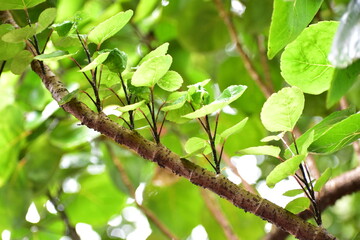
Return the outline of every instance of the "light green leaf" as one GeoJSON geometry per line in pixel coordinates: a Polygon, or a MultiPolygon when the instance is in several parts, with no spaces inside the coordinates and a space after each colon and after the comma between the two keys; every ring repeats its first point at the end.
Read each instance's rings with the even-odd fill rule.
{"type": "Polygon", "coordinates": [[[282,139],[285,133],[286,132],[281,132],[280,134],[276,135],[268,136],[260,140],[262,142],[278,141],[282,139]]]}
{"type": "Polygon", "coordinates": [[[248,119],[248,117],[247,117],[241,121],[233,126],[223,131],[220,135],[222,138],[226,139],[233,134],[237,132],[242,130],[246,123],[248,119]]]}
{"type": "Polygon", "coordinates": [[[160,109],[163,111],[169,111],[181,108],[185,103],[187,98],[188,93],[184,91],[180,92],[177,92],[171,93],[166,101],[166,103],[163,108],[160,109]]]}
{"type": "Polygon", "coordinates": [[[56,24],[53,24],[51,27],[57,32],[60,37],[64,37],[64,36],[68,35],[68,34],[74,25],[76,23],[72,21],[64,21],[64,22],[56,24]]]}
{"type": "Polygon", "coordinates": [[[139,65],[140,65],[146,61],[154,57],[165,56],[168,50],[169,44],[170,43],[164,43],[143,57],[139,63],[139,65]]]}
{"type": "Polygon", "coordinates": [[[255,147],[251,147],[238,151],[237,153],[244,155],[267,155],[275,157],[278,158],[281,151],[282,150],[278,147],[274,146],[259,146],[255,147]]]}
{"type": "Polygon", "coordinates": [[[319,192],[326,183],[330,178],[332,174],[332,170],[331,168],[327,168],[321,175],[317,181],[316,182],[314,186],[314,190],[318,192],[319,192]]]}
{"type": "Polygon", "coordinates": [[[45,2],[45,0],[0,0],[0,11],[6,10],[23,9],[27,9],[35,6],[43,2],[45,2]]]}
{"type": "Polygon", "coordinates": [[[285,196],[292,197],[293,197],[303,193],[305,192],[301,189],[291,189],[293,190],[289,190],[282,194],[285,196]]]}
{"type": "Polygon", "coordinates": [[[0,56],[0,60],[5,60],[13,58],[17,53],[24,49],[25,45],[25,43],[23,42],[15,43],[9,42],[5,42],[2,40],[2,36],[12,30],[14,30],[14,28],[12,25],[8,24],[3,24],[1,25],[0,26],[0,52],[1,52],[0,56]]]}
{"type": "Polygon", "coordinates": [[[344,120],[335,124],[312,143],[309,148],[309,152],[324,153],[330,153],[335,152],[345,147],[360,138],[360,113],[352,115],[344,120]]]}
{"type": "Polygon", "coordinates": [[[271,95],[264,104],[261,113],[261,120],[266,129],[272,132],[283,131],[292,131],[296,123],[300,117],[302,113],[304,106],[304,96],[301,90],[295,87],[288,88],[284,88],[278,92],[271,95]]]}
{"type": "Polygon", "coordinates": [[[17,29],[12,30],[8,32],[2,36],[2,39],[4,42],[17,43],[24,41],[30,38],[36,34],[36,31],[34,27],[26,26],[25,27],[17,29]]]}
{"type": "Polygon", "coordinates": [[[73,56],[77,54],[77,52],[75,53],[70,53],[67,51],[65,51],[59,50],[51,53],[38,55],[35,57],[33,58],[42,61],[55,61],[59,60],[73,56]]]}
{"type": "Polygon", "coordinates": [[[47,9],[46,9],[40,14],[36,28],[36,33],[39,33],[43,31],[55,20],[56,16],[56,9],[54,8],[49,8],[47,9]]]}
{"type": "Polygon", "coordinates": [[[178,90],[181,86],[183,82],[181,75],[174,71],[168,71],[157,83],[159,87],[167,91],[172,92],[178,90]]]}
{"type": "Polygon", "coordinates": [[[272,189],[275,185],[277,183],[291,175],[295,174],[301,163],[305,158],[305,155],[297,155],[281,163],[274,168],[267,177],[266,180],[266,184],[272,189]]]}
{"type": "Polygon", "coordinates": [[[117,110],[119,110],[121,112],[127,112],[132,110],[136,110],[137,109],[145,104],[145,100],[142,100],[142,101],[129,105],[128,105],[122,107],[118,107],[117,110]]]}
{"type": "Polygon", "coordinates": [[[90,32],[88,36],[88,41],[91,42],[95,43],[98,45],[100,45],[106,40],[114,35],[124,27],[128,22],[131,18],[133,14],[133,10],[128,10],[124,12],[121,12],[115,15],[101,23],[92,30],[90,32]]]}
{"type": "Polygon", "coordinates": [[[228,105],[239,98],[243,93],[246,89],[248,87],[241,85],[232,85],[225,89],[219,97],[213,102],[209,104],[204,106],[192,113],[184,115],[183,117],[191,119],[199,118],[217,111],[228,105]]]}
{"type": "Polygon", "coordinates": [[[333,37],[337,28],[338,24],[337,22],[329,21],[324,21],[312,25],[307,28],[300,34],[298,38],[287,46],[281,57],[281,73],[286,82],[293,86],[299,87],[303,92],[311,94],[319,94],[329,89],[332,76],[334,72],[334,66],[329,61],[327,57],[328,53],[329,53],[333,37]]]}
{"type": "Polygon", "coordinates": [[[13,73],[18,75],[22,74],[27,67],[28,67],[31,62],[33,58],[33,57],[32,53],[26,50],[22,50],[24,51],[21,51],[16,55],[11,63],[11,67],[10,68],[13,73]]]}
{"type": "Polygon", "coordinates": [[[323,0],[300,0],[302,1],[292,0],[287,1],[285,0],[274,0],[274,8],[270,27],[268,47],[268,57],[271,59],[282,49],[289,43],[295,39],[312,20],[322,4],[323,0]]]}
{"type": "Polygon", "coordinates": [[[300,146],[298,146],[299,153],[304,155],[308,153],[308,147],[312,144],[314,140],[314,136],[315,134],[314,130],[312,131],[307,135],[306,136],[306,137],[302,145],[300,146]]]}
{"type": "Polygon", "coordinates": [[[343,97],[356,81],[360,73],[360,59],[344,69],[340,69],[336,68],[333,75],[330,86],[327,96],[326,104],[327,108],[331,107],[343,97]]]}
{"type": "Polygon", "coordinates": [[[172,63],[172,58],[169,54],[164,56],[154,57],[148,60],[142,64],[140,66],[135,72],[132,78],[131,82],[133,85],[138,87],[143,86],[148,87],[152,87],[166,74],[170,67],[172,63]]]}
{"type": "Polygon", "coordinates": [[[192,137],[186,142],[184,147],[186,152],[189,154],[193,155],[202,153],[203,151],[204,153],[205,148],[209,146],[209,144],[207,141],[207,140],[197,137],[192,137]]]}
{"type": "Polygon", "coordinates": [[[293,200],[288,203],[285,208],[286,209],[294,214],[297,214],[303,211],[308,208],[309,208],[310,204],[310,200],[308,198],[304,197],[300,197],[293,200]]]}
{"type": "Polygon", "coordinates": [[[137,23],[146,17],[153,11],[156,6],[158,2],[158,0],[140,0],[136,8],[135,15],[133,20],[136,24],[137,23]]]}
{"type": "Polygon", "coordinates": [[[59,104],[60,106],[65,104],[69,102],[73,99],[76,98],[80,91],[80,89],[76,89],[78,90],[75,90],[64,96],[59,102],[59,104]]]}
{"type": "Polygon", "coordinates": [[[99,54],[93,61],[80,70],[78,71],[83,72],[88,71],[94,69],[101,64],[105,62],[110,53],[111,52],[106,52],[99,54]]]}
{"type": "Polygon", "coordinates": [[[104,66],[105,64],[109,69],[111,71],[115,73],[121,73],[126,69],[127,63],[127,57],[126,53],[115,48],[111,50],[107,58],[104,62],[104,66]]]}

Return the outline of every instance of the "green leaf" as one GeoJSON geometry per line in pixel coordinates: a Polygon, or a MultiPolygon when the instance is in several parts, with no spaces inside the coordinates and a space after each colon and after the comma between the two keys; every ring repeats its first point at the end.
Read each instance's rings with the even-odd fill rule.
{"type": "Polygon", "coordinates": [[[309,208],[310,204],[310,200],[308,198],[304,197],[300,197],[293,200],[288,203],[285,208],[286,209],[294,214],[297,214],[303,211],[308,208],[309,208]]]}
{"type": "Polygon", "coordinates": [[[113,16],[101,23],[92,30],[90,32],[88,36],[88,41],[100,45],[106,40],[114,35],[124,27],[128,22],[132,16],[133,15],[133,11],[132,10],[128,10],[124,12],[121,12],[113,16]]]}
{"type": "Polygon", "coordinates": [[[274,8],[270,27],[268,47],[268,57],[271,59],[282,49],[289,43],[295,39],[312,20],[318,11],[323,1],[324,0],[308,0],[296,1],[274,0],[274,8]]]}
{"type": "Polygon", "coordinates": [[[309,150],[310,152],[323,153],[330,153],[335,152],[345,147],[360,138],[360,113],[352,115],[344,120],[335,124],[329,129],[326,131],[310,145],[309,150]]]}
{"type": "Polygon", "coordinates": [[[183,82],[181,75],[174,71],[168,71],[157,83],[159,87],[167,91],[172,92],[178,90],[181,86],[183,82]]]}
{"type": "Polygon", "coordinates": [[[237,153],[244,155],[267,155],[272,156],[278,158],[281,151],[282,150],[278,147],[274,146],[259,146],[255,147],[251,147],[238,151],[237,153]]]}
{"type": "Polygon", "coordinates": [[[10,0],[12,1],[6,0],[0,0],[0,11],[6,10],[23,9],[27,9],[35,6],[43,2],[45,2],[45,0],[10,0]]]}
{"type": "Polygon", "coordinates": [[[115,48],[111,50],[107,58],[103,63],[109,68],[109,70],[115,73],[121,73],[126,69],[127,63],[127,57],[126,53],[115,48]]]}
{"type": "Polygon", "coordinates": [[[88,71],[94,69],[101,64],[105,62],[110,53],[111,52],[106,52],[99,54],[93,61],[80,70],[78,71],[83,72],[88,71]]]}
{"type": "Polygon", "coordinates": [[[75,22],[71,21],[64,21],[64,22],[56,24],[54,24],[51,26],[58,34],[61,37],[67,36],[68,34],[71,30],[75,24],[75,22]]]}
{"type": "Polygon", "coordinates": [[[17,29],[12,30],[8,32],[2,36],[2,40],[6,42],[14,43],[18,43],[26,40],[30,38],[36,34],[36,31],[34,27],[26,26],[25,27],[17,29]]]}
{"type": "Polygon", "coordinates": [[[191,156],[192,155],[200,154],[200,153],[204,152],[205,148],[209,146],[209,144],[207,141],[207,140],[197,137],[192,137],[186,142],[184,147],[186,152],[188,153],[187,157],[191,156]]]}
{"type": "Polygon", "coordinates": [[[75,53],[70,53],[66,51],[59,50],[51,53],[38,55],[33,58],[42,61],[57,61],[66,58],[68,58],[77,54],[77,52],[75,53]]]}
{"type": "Polygon", "coordinates": [[[222,138],[226,139],[233,134],[239,131],[241,131],[247,122],[248,121],[248,117],[247,117],[241,121],[233,126],[223,131],[220,135],[222,138]]]}
{"type": "Polygon", "coordinates": [[[17,53],[24,49],[25,43],[23,42],[15,43],[9,42],[5,42],[2,40],[2,36],[7,33],[14,29],[14,27],[12,25],[8,24],[4,24],[0,25],[0,52],[1,52],[0,56],[0,60],[5,60],[13,58],[17,53]]]}
{"type": "Polygon", "coordinates": [[[158,2],[158,0],[140,0],[136,8],[134,19],[133,18],[134,23],[137,23],[146,17],[153,11],[156,6],[158,2]]]}
{"type": "Polygon", "coordinates": [[[166,103],[163,108],[160,109],[163,111],[169,111],[181,108],[185,103],[187,99],[188,93],[184,91],[180,92],[177,92],[171,93],[168,97],[166,101],[166,103]]]}
{"type": "Polygon", "coordinates": [[[39,33],[43,31],[48,27],[49,27],[51,23],[55,20],[56,16],[56,9],[54,8],[50,8],[46,9],[40,14],[36,28],[36,33],[39,33]]]}
{"type": "Polygon", "coordinates": [[[289,190],[282,194],[285,196],[292,197],[293,197],[303,193],[305,192],[301,189],[292,189],[294,190],[289,190]]]}
{"type": "Polygon", "coordinates": [[[284,88],[278,92],[271,95],[264,104],[261,113],[261,120],[263,124],[267,130],[272,132],[283,131],[292,131],[296,123],[300,117],[302,113],[304,106],[304,96],[301,90],[295,87],[288,88],[284,88]]]}
{"type": "Polygon", "coordinates": [[[355,60],[360,58],[360,38],[359,40],[360,32],[359,20],[360,18],[360,2],[355,0],[351,0],[349,4],[347,10],[343,15],[340,21],[339,27],[335,35],[331,50],[329,57],[330,62],[337,67],[344,68],[352,64],[355,60]]]}
{"type": "Polygon", "coordinates": [[[305,155],[297,155],[281,163],[274,168],[267,177],[266,180],[266,184],[271,188],[273,188],[276,184],[277,183],[291,175],[295,174],[301,163],[305,158],[305,155]]]}
{"type": "Polygon", "coordinates": [[[204,106],[192,113],[184,115],[183,117],[191,119],[199,118],[207,115],[217,111],[228,105],[239,98],[243,93],[246,89],[248,87],[241,85],[232,85],[225,89],[219,97],[213,102],[209,104],[204,106]]]}
{"type": "Polygon", "coordinates": [[[127,112],[132,110],[136,110],[137,109],[145,104],[145,100],[142,100],[142,101],[129,105],[128,105],[122,107],[118,107],[117,110],[119,110],[121,112],[127,112]]]}
{"type": "Polygon", "coordinates": [[[0,119],[0,132],[1,130],[0,139],[0,187],[5,183],[14,170],[16,165],[18,161],[18,156],[20,152],[22,143],[25,136],[24,131],[24,120],[23,113],[17,106],[13,105],[9,105],[1,110],[0,113],[2,117],[0,119]]]}
{"type": "Polygon", "coordinates": [[[312,144],[314,140],[314,136],[315,134],[314,130],[312,131],[307,135],[306,136],[304,139],[305,139],[301,145],[302,146],[298,146],[299,153],[304,155],[308,153],[308,149],[311,144],[312,144]]]}
{"type": "Polygon", "coordinates": [[[331,46],[332,40],[338,25],[338,22],[328,21],[324,21],[312,25],[307,28],[300,34],[298,38],[287,46],[281,57],[281,73],[286,82],[293,86],[299,87],[303,92],[311,94],[319,94],[329,89],[332,75],[333,77],[334,67],[329,61],[327,57],[331,46]]]}
{"type": "Polygon", "coordinates": [[[262,142],[278,141],[282,139],[285,133],[286,132],[281,132],[280,134],[276,135],[268,136],[260,140],[262,142]]]}
{"type": "Polygon", "coordinates": [[[141,86],[148,87],[152,87],[166,74],[170,67],[172,63],[172,58],[169,54],[164,56],[154,57],[141,64],[140,66],[135,72],[132,78],[131,83],[135,86],[139,87],[141,86]]]}
{"type": "Polygon", "coordinates": [[[11,63],[11,67],[10,68],[13,73],[19,75],[21,75],[31,62],[33,58],[33,57],[32,53],[26,50],[22,50],[24,51],[21,51],[16,55],[11,63]]]}
{"type": "Polygon", "coordinates": [[[360,73],[360,59],[349,66],[344,69],[342,69],[336,68],[334,72],[333,76],[327,96],[326,103],[327,108],[331,107],[342,98],[353,85],[356,81],[358,76],[360,73]]]}
{"type": "Polygon", "coordinates": [[[140,65],[146,61],[154,57],[165,56],[168,50],[169,44],[170,43],[165,43],[161,45],[160,46],[153,50],[143,57],[139,63],[139,65],[140,65]]]}
{"type": "Polygon", "coordinates": [[[78,90],[75,90],[64,96],[59,102],[59,104],[60,106],[65,104],[69,102],[73,99],[76,98],[80,91],[80,89],[76,89],[78,90]]]}
{"type": "Polygon", "coordinates": [[[320,192],[320,191],[322,188],[330,178],[332,174],[332,170],[331,168],[327,168],[321,175],[317,181],[316,182],[314,186],[314,190],[318,192],[320,192]]]}

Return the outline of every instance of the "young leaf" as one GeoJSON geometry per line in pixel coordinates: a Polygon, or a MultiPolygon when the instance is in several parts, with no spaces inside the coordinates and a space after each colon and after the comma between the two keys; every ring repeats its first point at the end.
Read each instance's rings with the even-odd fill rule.
{"type": "Polygon", "coordinates": [[[80,91],[80,89],[76,89],[78,90],[75,90],[71,92],[65,96],[60,100],[58,104],[60,105],[60,106],[65,104],[69,102],[73,99],[76,98],[80,91]]]}
{"type": "Polygon", "coordinates": [[[121,112],[127,112],[132,110],[136,110],[137,109],[145,104],[145,100],[142,100],[142,101],[129,105],[128,105],[122,107],[118,107],[117,110],[119,110],[121,112]]]}
{"type": "Polygon", "coordinates": [[[76,23],[72,21],[64,21],[64,22],[56,24],[54,24],[51,26],[58,34],[61,37],[67,36],[70,31],[74,25],[76,23]]]}
{"type": "Polygon", "coordinates": [[[260,140],[262,142],[278,141],[282,139],[285,133],[286,132],[281,132],[280,134],[276,135],[268,136],[260,140]]]}
{"type": "Polygon", "coordinates": [[[222,138],[226,139],[233,134],[237,132],[242,130],[246,123],[247,123],[248,117],[247,117],[241,121],[233,126],[223,131],[220,135],[222,138]]]}
{"type": "Polygon", "coordinates": [[[292,197],[293,197],[298,195],[304,193],[302,189],[291,189],[293,190],[289,190],[282,194],[285,196],[292,197]]]}
{"type": "Polygon", "coordinates": [[[5,42],[2,40],[2,36],[8,32],[14,29],[14,28],[12,25],[8,24],[4,24],[0,25],[0,50],[1,54],[0,55],[0,60],[5,60],[13,58],[17,53],[24,49],[25,43],[23,42],[15,43],[9,42],[5,42]]]}
{"type": "Polygon", "coordinates": [[[261,113],[261,120],[266,129],[272,132],[283,131],[292,131],[295,125],[302,113],[304,106],[304,96],[301,90],[295,87],[288,88],[284,88],[278,92],[271,95],[264,104],[261,113]]]}
{"type": "Polygon", "coordinates": [[[8,32],[2,36],[2,40],[5,42],[16,43],[21,42],[30,38],[37,33],[34,27],[26,26],[25,27],[17,29],[12,30],[8,32]]]}
{"type": "Polygon", "coordinates": [[[126,69],[127,63],[127,57],[126,53],[125,53],[116,48],[111,50],[107,58],[104,62],[104,66],[105,64],[109,69],[111,71],[115,73],[121,73],[126,69]]]}
{"type": "Polygon", "coordinates": [[[166,101],[166,103],[163,108],[160,109],[165,112],[181,108],[185,103],[187,98],[187,92],[183,91],[184,92],[177,92],[171,93],[166,101]]]}
{"type": "Polygon", "coordinates": [[[33,58],[42,61],[46,61],[44,60],[51,61],[55,61],[59,60],[73,56],[77,54],[77,52],[75,53],[70,54],[66,51],[63,51],[59,50],[48,54],[44,54],[38,55],[35,57],[33,58]]]}
{"type": "Polygon", "coordinates": [[[115,15],[101,23],[92,30],[90,32],[88,36],[88,41],[100,45],[106,40],[114,35],[124,27],[128,22],[131,18],[133,14],[133,10],[128,10],[124,12],[121,12],[115,15]]]}
{"type": "Polygon", "coordinates": [[[330,153],[335,152],[345,147],[360,138],[360,112],[352,115],[344,120],[335,124],[329,129],[326,131],[310,145],[309,150],[310,152],[323,153],[330,153]]]}
{"type": "Polygon", "coordinates": [[[331,50],[329,57],[330,62],[337,67],[344,68],[348,66],[357,59],[360,59],[360,27],[359,23],[360,15],[360,2],[356,0],[351,0],[346,11],[341,18],[339,27],[335,35],[331,50]]]}
{"type": "Polygon", "coordinates": [[[302,145],[300,146],[298,146],[299,153],[304,155],[307,154],[308,150],[307,152],[309,146],[313,143],[314,139],[315,132],[313,131],[311,131],[306,137],[302,145]]]}
{"type": "Polygon", "coordinates": [[[157,83],[159,87],[167,91],[172,92],[178,90],[181,86],[183,82],[181,75],[174,71],[168,71],[157,83]]]}
{"type": "Polygon", "coordinates": [[[140,65],[146,61],[154,57],[165,56],[168,50],[169,44],[170,43],[164,43],[143,57],[139,63],[139,65],[140,65]]]}
{"type": "Polygon", "coordinates": [[[24,70],[28,67],[31,62],[33,58],[33,57],[32,53],[26,50],[22,50],[24,51],[21,51],[16,55],[11,63],[11,67],[10,68],[13,73],[18,75],[22,74],[24,70]]]}
{"type": "Polygon", "coordinates": [[[209,144],[208,143],[206,140],[198,137],[192,137],[186,142],[184,147],[186,152],[189,154],[194,155],[195,152],[199,154],[200,153],[202,153],[209,144]],[[198,152],[199,151],[201,152],[198,152]]]}
{"type": "Polygon", "coordinates": [[[137,6],[135,13],[135,15],[133,20],[136,24],[137,23],[149,15],[153,10],[156,6],[158,2],[158,0],[140,0],[140,1],[137,6]]]}
{"type": "Polygon", "coordinates": [[[282,150],[278,147],[274,146],[259,146],[255,147],[251,147],[238,151],[237,153],[244,155],[267,155],[275,157],[278,158],[281,151],[282,150]]]}
{"type": "Polygon", "coordinates": [[[333,37],[337,29],[338,23],[333,21],[322,21],[307,28],[300,34],[298,38],[287,46],[281,57],[281,73],[286,82],[293,86],[299,87],[303,92],[311,94],[319,94],[329,89],[331,78],[334,72],[334,67],[327,58],[327,54],[329,53],[333,37]]]}
{"type": "Polygon", "coordinates": [[[0,11],[8,10],[23,9],[27,9],[35,6],[43,2],[45,2],[45,0],[6,0],[0,0],[0,11]]]}
{"type": "Polygon", "coordinates": [[[135,86],[139,87],[141,86],[148,87],[152,87],[166,74],[170,67],[172,63],[172,58],[169,54],[164,56],[154,57],[148,60],[142,64],[140,66],[135,72],[132,78],[131,83],[135,86]]]}
{"type": "Polygon", "coordinates": [[[310,200],[308,198],[304,197],[300,197],[293,200],[288,203],[285,208],[286,209],[294,214],[297,214],[303,211],[308,208],[309,208],[310,204],[310,200]]]}
{"type": "Polygon", "coordinates": [[[56,16],[56,9],[54,8],[49,8],[47,9],[46,9],[40,14],[36,28],[36,33],[39,33],[43,31],[55,20],[56,16]]]}
{"type": "Polygon", "coordinates": [[[248,87],[241,85],[232,85],[225,89],[219,97],[213,102],[209,104],[204,106],[192,113],[184,115],[183,117],[191,119],[199,118],[217,111],[228,105],[239,98],[243,93],[246,89],[248,87]]]}
{"type": "Polygon", "coordinates": [[[295,39],[312,20],[322,4],[323,0],[308,0],[296,1],[274,0],[274,8],[270,27],[268,47],[268,56],[271,60],[277,53],[289,43],[295,39]]]}
{"type": "Polygon", "coordinates": [[[305,155],[297,155],[281,163],[274,168],[267,177],[266,179],[266,183],[268,187],[273,188],[275,185],[277,183],[291,175],[295,174],[301,163],[305,158],[305,155]]]}
{"type": "Polygon", "coordinates": [[[78,71],[83,72],[88,71],[94,69],[101,64],[106,61],[107,57],[109,56],[110,52],[105,52],[100,54],[92,61],[92,62],[80,70],[78,71]]]}
{"type": "Polygon", "coordinates": [[[321,175],[317,181],[316,182],[314,186],[314,190],[318,192],[319,192],[326,183],[330,178],[332,174],[332,170],[331,168],[327,168],[321,175]]]}

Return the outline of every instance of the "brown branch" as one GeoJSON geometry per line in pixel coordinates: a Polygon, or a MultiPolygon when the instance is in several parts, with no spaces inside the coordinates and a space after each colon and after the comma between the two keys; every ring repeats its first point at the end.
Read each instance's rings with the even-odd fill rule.
{"type": "Polygon", "coordinates": [[[207,191],[203,189],[201,189],[201,194],[204,201],[207,207],[210,211],[216,220],[222,228],[227,239],[230,240],[237,240],[239,239],[234,232],[228,220],[224,214],[223,213],[218,204],[219,204],[214,197],[214,196],[207,191]]]}
{"type": "Polygon", "coordinates": [[[237,31],[228,12],[229,11],[226,11],[222,2],[222,0],[214,0],[215,3],[218,9],[219,13],[226,25],[228,29],[230,36],[232,40],[235,44],[236,48],[242,59],[245,67],[247,71],[251,77],[263,93],[266,98],[270,97],[271,93],[272,95],[272,90],[267,87],[262,81],[260,76],[255,69],[250,59],[243,49],[239,39],[238,36],[237,31]]]}

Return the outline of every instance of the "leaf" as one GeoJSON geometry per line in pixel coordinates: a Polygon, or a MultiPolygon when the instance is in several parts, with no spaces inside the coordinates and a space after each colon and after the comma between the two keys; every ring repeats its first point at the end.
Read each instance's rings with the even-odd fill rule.
{"type": "Polygon", "coordinates": [[[327,108],[331,107],[342,98],[353,85],[356,81],[358,76],[360,73],[360,59],[349,66],[343,69],[336,68],[333,75],[330,86],[327,96],[326,103],[327,108]]]}
{"type": "Polygon", "coordinates": [[[174,71],[168,71],[157,83],[159,87],[167,91],[172,92],[178,90],[181,86],[183,82],[183,80],[180,74],[174,71]]]}
{"type": "Polygon", "coordinates": [[[94,69],[101,64],[105,62],[110,53],[111,52],[106,52],[99,54],[93,61],[80,70],[78,71],[83,72],[88,71],[94,69]]]}
{"type": "Polygon", "coordinates": [[[0,113],[2,117],[0,119],[0,132],[1,130],[0,139],[0,187],[4,185],[4,184],[12,173],[13,172],[18,161],[18,157],[20,153],[22,143],[25,136],[24,133],[24,120],[23,113],[17,106],[13,105],[9,105],[1,110],[0,113]]]}
{"type": "Polygon", "coordinates": [[[316,182],[314,186],[314,190],[318,192],[320,192],[320,191],[322,188],[330,178],[332,174],[332,170],[331,168],[327,168],[321,175],[317,181],[316,182]]]}
{"type": "Polygon", "coordinates": [[[133,14],[133,10],[128,10],[124,12],[121,12],[113,16],[101,23],[92,30],[90,32],[88,36],[88,41],[97,44],[98,46],[100,45],[106,40],[114,35],[124,27],[128,22],[131,18],[133,14]]]}
{"type": "Polygon", "coordinates": [[[19,75],[21,75],[31,62],[33,58],[33,57],[32,53],[26,50],[22,50],[24,51],[21,51],[16,55],[11,63],[11,67],[10,68],[13,73],[19,75]]]}
{"type": "Polygon", "coordinates": [[[233,134],[239,131],[241,131],[247,122],[248,121],[248,117],[247,117],[241,121],[233,126],[223,131],[220,135],[222,138],[226,139],[233,134]]]}
{"type": "Polygon", "coordinates": [[[300,117],[302,113],[304,106],[304,102],[305,102],[303,94],[301,90],[295,87],[288,88],[284,88],[278,92],[271,95],[264,104],[261,113],[261,120],[263,124],[267,130],[272,132],[283,131],[292,131],[296,123],[300,117]]]}
{"type": "Polygon", "coordinates": [[[333,37],[339,23],[331,21],[322,21],[307,28],[300,34],[298,38],[287,46],[281,57],[281,73],[286,82],[291,85],[299,87],[303,92],[311,94],[319,94],[329,89],[332,75],[333,77],[334,67],[329,61],[327,57],[328,53],[329,53],[333,37]]]}
{"type": "Polygon", "coordinates": [[[304,155],[308,153],[308,151],[307,151],[310,145],[313,143],[314,139],[314,132],[315,134],[314,130],[310,132],[306,137],[302,145],[300,146],[298,146],[299,153],[304,155]]]}
{"type": "Polygon", "coordinates": [[[285,196],[292,197],[293,197],[298,195],[304,193],[302,189],[292,189],[294,190],[289,190],[282,194],[285,196]]]}
{"type": "Polygon", "coordinates": [[[73,99],[76,98],[80,91],[80,89],[77,89],[73,91],[63,97],[59,102],[59,104],[60,106],[65,104],[69,102],[73,99]]]}
{"type": "Polygon", "coordinates": [[[43,31],[48,27],[49,27],[51,23],[55,20],[56,16],[56,9],[54,8],[50,8],[46,9],[40,14],[36,28],[36,33],[39,33],[43,31]]]}
{"type": "Polygon", "coordinates": [[[62,60],[60,59],[68,58],[77,54],[77,52],[75,53],[70,53],[67,51],[58,50],[58,51],[53,52],[51,53],[38,55],[34,57],[34,59],[42,61],[53,61],[62,60]]]}
{"type": "Polygon", "coordinates": [[[169,111],[181,108],[185,103],[187,98],[188,93],[184,91],[182,92],[177,92],[171,93],[166,101],[166,103],[163,108],[160,109],[163,111],[169,111]]]}
{"type": "Polygon", "coordinates": [[[128,105],[122,107],[118,107],[117,110],[119,110],[121,112],[127,112],[132,110],[136,110],[137,109],[145,104],[145,100],[142,100],[142,101],[129,105],[128,105]]]}
{"type": "Polygon", "coordinates": [[[134,86],[141,87],[141,86],[148,87],[153,87],[166,73],[169,69],[172,63],[172,58],[169,54],[164,56],[154,57],[141,64],[140,66],[135,72],[132,78],[131,82],[134,86]]]}
{"type": "Polygon", "coordinates": [[[186,152],[188,153],[187,157],[204,152],[205,148],[209,146],[209,144],[207,141],[207,140],[197,137],[192,137],[186,142],[184,147],[186,152]]]}
{"type": "Polygon", "coordinates": [[[286,132],[281,132],[280,134],[276,135],[268,136],[260,140],[262,142],[278,141],[282,139],[285,133],[286,132]]]}
{"type": "Polygon", "coordinates": [[[288,177],[289,176],[294,175],[302,161],[305,159],[305,155],[297,155],[281,163],[274,168],[267,177],[266,179],[266,183],[268,187],[272,188],[276,185],[275,184],[288,177]]]}
{"type": "Polygon", "coordinates": [[[25,27],[17,29],[12,30],[8,32],[2,36],[2,39],[4,42],[17,43],[24,41],[30,38],[36,34],[36,32],[35,28],[29,26],[25,26],[25,27]]]}
{"type": "Polygon", "coordinates": [[[304,197],[300,197],[293,200],[288,203],[285,208],[286,209],[294,214],[297,214],[303,211],[308,208],[309,208],[310,204],[310,200],[308,198],[304,197]]]}
{"type": "Polygon", "coordinates": [[[237,153],[244,155],[267,155],[272,156],[278,158],[281,151],[282,150],[278,147],[274,146],[258,146],[256,147],[251,147],[244,149],[238,151],[237,153]]]}
{"type": "Polygon", "coordinates": [[[12,30],[14,30],[14,28],[12,25],[8,24],[4,24],[0,25],[0,52],[1,52],[0,56],[0,60],[7,60],[12,58],[19,52],[24,49],[25,43],[23,42],[15,43],[9,42],[5,42],[2,40],[2,36],[12,30]]]}
{"type": "Polygon", "coordinates": [[[127,63],[127,57],[126,53],[115,48],[111,50],[107,58],[104,62],[104,66],[105,64],[109,69],[111,71],[115,73],[121,73],[126,69],[127,63]]]}
{"type": "Polygon", "coordinates": [[[67,36],[68,34],[75,24],[75,22],[71,21],[64,21],[64,22],[56,24],[54,24],[51,26],[58,34],[61,37],[67,36]]]}
{"type": "Polygon", "coordinates": [[[352,115],[344,120],[335,124],[329,129],[326,131],[310,145],[309,150],[310,152],[321,153],[330,153],[335,152],[345,147],[360,138],[360,113],[352,115]]]}
{"type": "Polygon", "coordinates": [[[43,2],[45,2],[45,0],[10,0],[12,1],[6,0],[0,0],[0,11],[6,10],[23,9],[27,9],[35,6],[43,2]]]}
{"type": "Polygon", "coordinates": [[[153,11],[156,6],[158,2],[158,0],[140,0],[136,8],[134,19],[133,18],[134,23],[137,23],[146,17],[153,11]]]}
{"type": "Polygon", "coordinates": [[[143,57],[139,63],[139,65],[140,65],[146,61],[154,57],[165,56],[168,50],[169,44],[170,43],[165,43],[161,45],[160,46],[153,50],[143,57]]]}
{"type": "Polygon", "coordinates": [[[274,8],[270,27],[268,47],[268,57],[271,59],[282,49],[289,43],[295,39],[312,20],[318,11],[323,1],[324,0],[291,0],[287,1],[283,0],[274,0],[274,8]]]}
{"type": "Polygon", "coordinates": [[[225,89],[219,97],[213,102],[200,108],[192,113],[184,115],[183,117],[191,119],[199,118],[207,115],[217,111],[228,105],[239,98],[243,93],[246,89],[248,87],[241,85],[232,85],[225,89]]]}
{"type": "Polygon", "coordinates": [[[360,58],[360,27],[359,23],[360,15],[360,2],[356,0],[351,0],[346,11],[341,18],[339,26],[335,35],[331,50],[329,55],[329,59],[331,63],[335,66],[340,68],[344,68],[350,65],[356,60],[360,58]]]}

